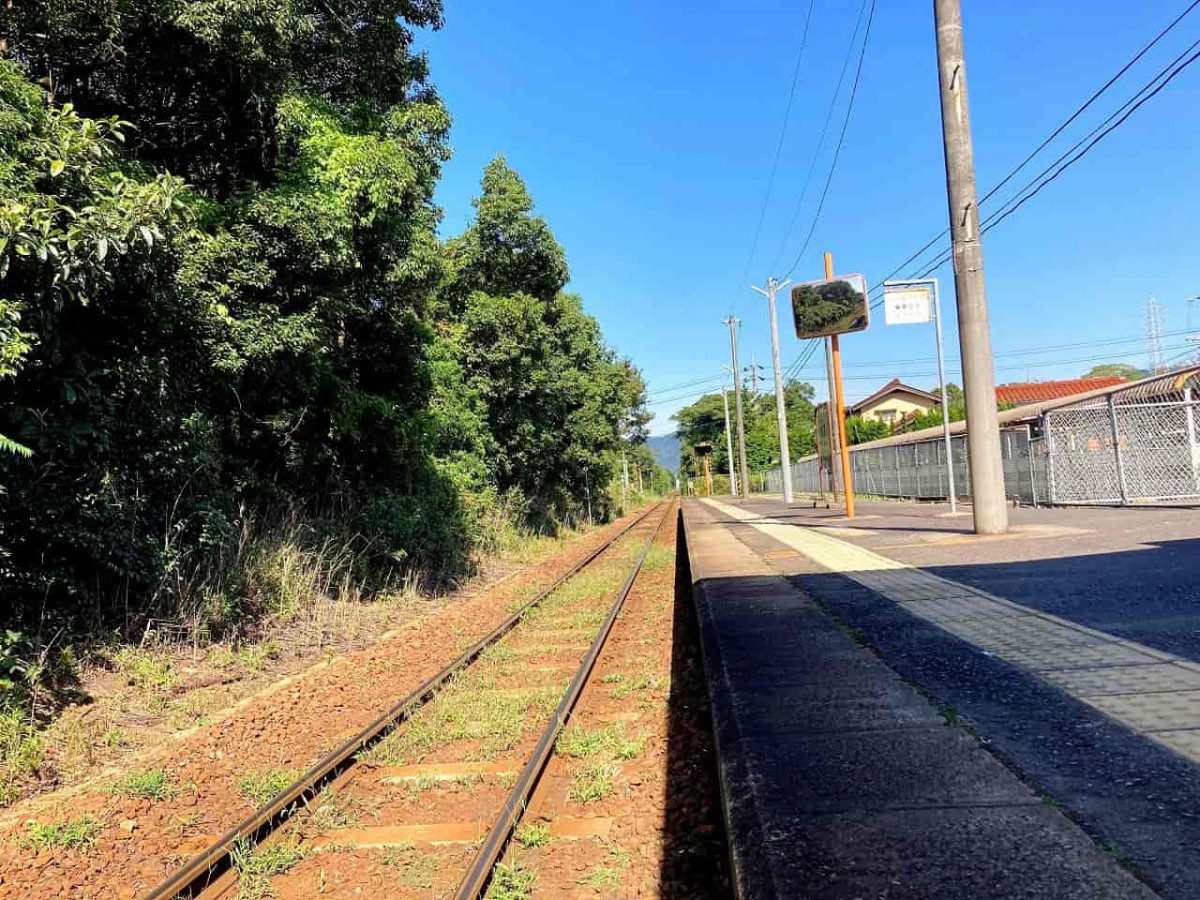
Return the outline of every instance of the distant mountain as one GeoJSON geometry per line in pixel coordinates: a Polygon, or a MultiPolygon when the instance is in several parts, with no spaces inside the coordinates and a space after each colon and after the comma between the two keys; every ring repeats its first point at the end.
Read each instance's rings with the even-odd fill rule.
{"type": "Polygon", "coordinates": [[[647,445],[659,465],[673,473],[678,471],[680,460],[680,443],[677,435],[673,433],[665,435],[652,436],[647,439],[647,445]]]}

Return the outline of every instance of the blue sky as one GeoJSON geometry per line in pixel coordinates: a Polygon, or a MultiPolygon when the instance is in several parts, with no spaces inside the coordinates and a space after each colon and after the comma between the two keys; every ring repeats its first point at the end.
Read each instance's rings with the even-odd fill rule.
{"type": "MultiPolygon", "coordinates": [[[[650,387],[655,434],[673,430],[668,415],[717,382],[668,389],[719,374],[728,357],[728,333],[720,321],[731,312],[743,319],[740,353],[770,367],[766,304],[748,286],[788,271],[801,248],[832,158],[852,70],[793,232],[787,232],[859,14],[858,2],[817,0],[779,167],[754,260],[749,255],[779,135],[807,7],[803,1],[763,0],[581,4],[447,0],[445,29],[422,36],[436,84],[454,117],[453,154],[438,191],[448,235],[464,227],[484,164],[500,151],[520,173],[569,257],[572,282],[612,345],[642,368],[650,387]]],[[[1163,308],[1167,358],[1184,353],[1183,329],[1200,323],[1200,302],[1189,316],[1188,297],[1200,294],[1198,195],[1200,66],[1189,68],[1083,159],[984,239],[998,382],[1078,376],[1096,363],[1125,361],[1144,366],[1146,297],[1154,292],[1163,308]]],[[[858,95],[825,209],[792,278],[822,277],[821,251],[831,250],[839,273],[863,272],[873,284],[947,225],[932,13],[929,0],[892,0],[877,7],[858,95]]],[[[1021,8],[994,0],[964,0],[964,18],[978,182],[981,196],[1187,5],[1181,0],[1090,0],[1083,15],[1077,0],[1053,0],[1021,8]]],[[[927,389],[936,383],[933,336],[928,326],[884,327],[881,314],[868,332],[842,339],[849,399],[865,396],[894,375],[927,389]]],[[[1200,35],[1198,8],[1009,186],[1017,186],[1094,127],[1200,35]]],[[[951,272],[941,268],[950,377],[960,382],[951,272]]],[[[781,314],[782,357],[789,364],[804,349],[781,314]]],[[[826,391],[819,352],[799,376],[826,391]]]]}

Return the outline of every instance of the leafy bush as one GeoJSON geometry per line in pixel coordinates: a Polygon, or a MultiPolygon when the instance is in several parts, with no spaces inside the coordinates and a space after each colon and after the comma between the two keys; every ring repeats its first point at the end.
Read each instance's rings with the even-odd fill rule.
{"type": "Polygon", "coordinates": [[[308,0],[250,12],[239,3],[165,4],[134,0],[86,16],[73,6],[32,0],[6,19],[9,57],[0,61],[0,415],[0,585],[7,624],[136,632],[148,616],[189,618],[234,631],[256,617],[289,618],[318,596],[351,597],[386,589],[402,577],[445,583],[468,573],[479,553],[504,547],[526,528],[551,532],[590,505],[597,520],[613,509],[606,491],[620,453],[645,439],[645,389],[639,372],[610,349],[578,297],[565,293],[567,259],[516,172],[499,157],[485,169],[474,220],[460,237],[439,241],[435,187],[448,151],[449,114],[433,90],[412,29],[441,25],[440,2],[346,0],[336,16],[308,0]]]}

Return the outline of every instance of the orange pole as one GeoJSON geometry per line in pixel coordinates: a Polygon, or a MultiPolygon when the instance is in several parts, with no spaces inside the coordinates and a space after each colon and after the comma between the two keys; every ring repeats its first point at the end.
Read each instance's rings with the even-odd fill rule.
{"type": "MultiPolygon", "coordinates": [[[[849,450],[845,421],[845,407],[839,336],[834,334],[831,338],[831,349],[834,381],[837,431],[839,440],[839,456],[846,516],[849,520],[855,517],[855,498],[852,480],[849,450]]],[[[826,252],[824,255],[825,277],[828,281],[834,278],[832,253],[826,252]]]]}

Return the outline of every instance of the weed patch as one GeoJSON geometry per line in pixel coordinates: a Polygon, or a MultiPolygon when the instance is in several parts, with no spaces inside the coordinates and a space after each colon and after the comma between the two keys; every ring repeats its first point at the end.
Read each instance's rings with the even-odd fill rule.
{"type": "Polygon", "coordinates": [[[591,729],[574,726],[566,728],[556,743],[555,752],[562,756],[581,759],[605,754],[619,760],[627,760],[635,758],[644,750],[646,741],[644,737],[632,738],[626,733],[624,725],[619,723],[607,727],[591,729]]]}
{"type": "Polygon", "coordinates": [[[154,769],[141,772],[131,772],[111,786],[110,792],[121,796],[162,801],[174,795],[178,790],[165,770],[161,769],[154,769]]]}
{"type": "Polygon", "coordinates": [[[0,709],[0,806],[5,805],[14,799],[21,781],[35,775],[44,758],[45,750],[43,740],[26,712],[14,706],[0,709]]]}
{"type": "Polygon", "coordinates": [[[600,762],[593,762],[582,766],[574,772],[570,794],[571,799],[584,804],[599,802],[612,794],[615,789],[615,780],[620,773],[619,769],[611,764],[600,762]]]}
{"type": "Polygon", "coordinates": [[[231,850],[231,861],[238,874],[238,900],[264,900],[274,895],[270,882],[271,877],[284,873],[307,856],[306,848],[298,843],[282,843],[267,847],[256,847],[246,840],[241,840],[231,850]]]}
{"type": "Polygon", "coordinates": [[[551,836],[550,824],[543,822],[536,823],[524,823],[517,828],[514,834],[514,839],[521,847],[534,848],[544,846],[550,842],[551,836]]]}
{"type": "Polygon", "coordinates": [[[160,693],[168,691],[177,684],[178,678],[171,659],[161,653],[136,647],[124,647],[112,654],[111,661],[130,686],[149,693],[160,693]]]}
{"type": "Polygon", "coordinates": [[[263,773],[253,773],[244,777],[239,783],[239,791],[243,797],[252,802],[257,806],[262,806],[283,790],[296,781],[301,773],[296,770],[279,768],[263,773]]]}
{"type": "Polygon", "coordinates": [[[532,889],[537,879],[536,873],[518,861],[514,863],[501,863],[496,868],[494,876],[486,895],[486,900],[528,900],[532,895],[532,889]]]}
{"type": "Polygon", "coordinates": [[[405,845],[382,850],[378,858],[381,863],[395,872],[395,880],[397,884],[404,887],[428,890],[434,886],[434,877],[438,869],[438,856],[424,853],[413,845],[405,845]]]}
{"type": "Polygon", "coordinates": [[[35,850],[75,848],[87,850],[93,847],[103,826],[93,819],[85,817],[78,819],[55,823],[35,824],[30,826],[26,835],[19,843],[25,848],[35,850]]]}
{"type": "Polygon", "coordinates": [[[624,870],[628,868],[632,855],[627,851],[615,849],[610,849],[606,862],[591,869],[587,875],[578,882],[582,886],[604,891],[612,891],[620,887],[624,870]]]}

